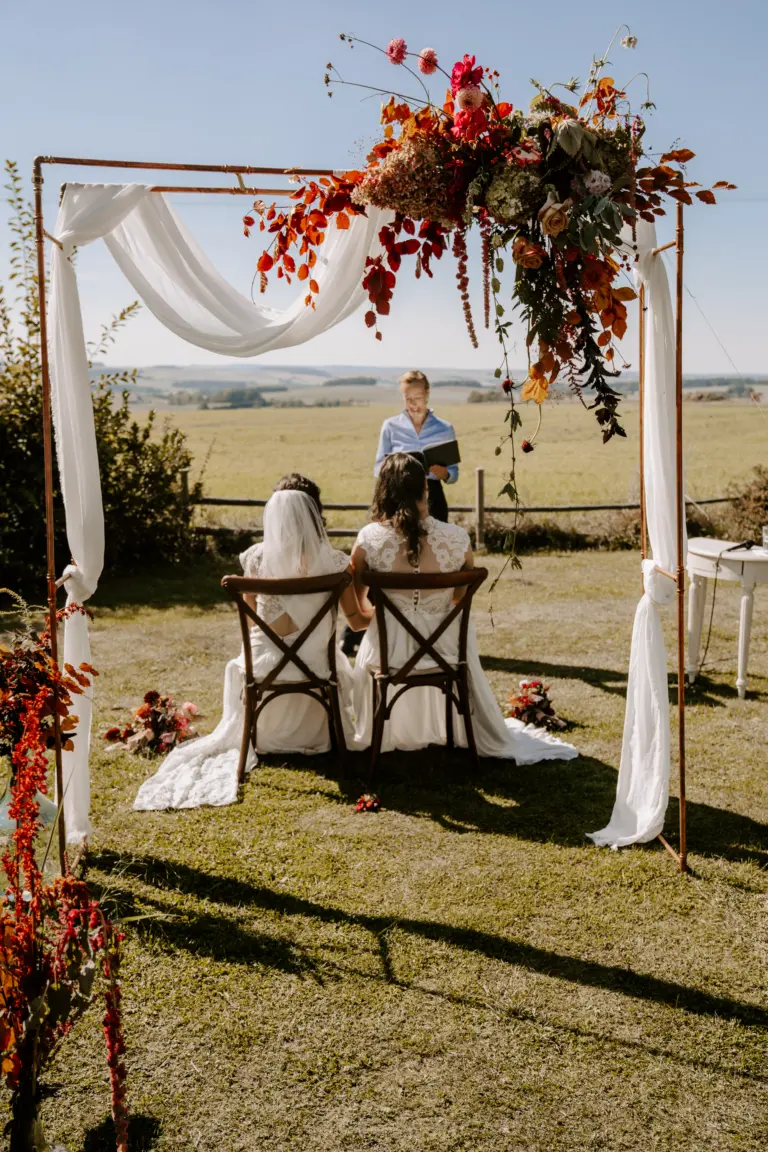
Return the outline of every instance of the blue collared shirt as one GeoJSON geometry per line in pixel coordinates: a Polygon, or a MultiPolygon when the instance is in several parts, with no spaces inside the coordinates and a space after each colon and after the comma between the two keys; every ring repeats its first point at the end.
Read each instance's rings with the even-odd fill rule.
{"type": "MultiPolygon", "coordinates": [[[[396,452],[416,452],[457,438],[452,424],[438,418],[430,408],[419,433],[416,429],[407,411],[386,419],[382,425],[374,470],[374,475],[378,476],[379,471],[386,456],[396,452]]],[[[454,483],[458,480],[459,465],[448,465],[449,476],[445,483],[454,483]]]]}

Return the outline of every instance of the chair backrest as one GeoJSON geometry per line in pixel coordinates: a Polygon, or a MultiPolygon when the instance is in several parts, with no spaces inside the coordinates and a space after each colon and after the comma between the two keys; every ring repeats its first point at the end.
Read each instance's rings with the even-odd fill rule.
{"type": "Polygon", "coordinates": [[[467,663],[467,638],[472,601],[475,593],[488,575],[488,570],[483,567],[449,573],[390,573],[367,570],[363,581],[375,591],[375,607],[379,638],[381,672],[395,683],[403,682],[426,655],[444,672],[453,675],[455,671],[435,646],[437,642],[457,617],[461,618],[459,636],[459,664],[467,663]],[[426,636],[419,631],[386,593],[394,591],[430,591],[465,588],[463,596],[446,614],[432,632],[426,636]],[[401,668],[390,674],[389,667],[387,633],[387,612],[416,640],[417,649],[401,668]]]}
{"type": "Polygon", "coordinates": [[[242,635],[247,685],[253,684],[253,668],[250,630],[251,624],[255,624],[283,655],[277,664],[258,685],[261,691],[267,690],[290,664],[296,666],[311,684],[320,684],[324,680],[310,669],[299,654],[299,649],[328,613],[332,616],[332,626],[328,646],[328,659],[331,679],[336,679],[336,650],[335,627],[340,597],[352,580],[351,574],[344,572],[314,577],[283,579],[262,579],[237,576],[224,576],[222,586],[237,605],[242,635]],[[285,638],[278,635],[245,600],[245,595],[272,597],[315,595],[326,592],[328,596],[309,622],[289,644],[285,638]]]}

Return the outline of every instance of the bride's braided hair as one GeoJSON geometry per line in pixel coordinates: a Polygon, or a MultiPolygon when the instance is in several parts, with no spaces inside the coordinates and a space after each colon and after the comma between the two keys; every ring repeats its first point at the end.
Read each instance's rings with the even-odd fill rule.
{"type": "Polygon", "coordinates": [[[387,520],[391,522],[395,530],[405,538],[407,561],[413,568],[418,567],[421,540],[427,535],[418,504],[425,498],[426,473],[423,464],[413,455],[400,452],[387,456],[381,467],[374,492],[371,511],[372,520],[387,520]]]}

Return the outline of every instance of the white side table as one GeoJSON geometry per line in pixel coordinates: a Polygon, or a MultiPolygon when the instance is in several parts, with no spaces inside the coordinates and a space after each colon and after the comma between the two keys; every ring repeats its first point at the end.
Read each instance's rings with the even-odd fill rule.
{"type": "Polygon", "coordinates": [[[743,699],[746,693],[748,660],[753,608],[754,588],[756,583],[768,583],[768,551],[762,548],[742,549],[726,552],[718,561],[718,557],[731,542],[709,538],[694,538],[688,541],[687,569],[690,580],[689,595],[687,672],[689,683],[693,683],[699,671],[699,658],[706,593],[706,581],[717,576],[718,580],[737,581],[741,583],[741,596],[737,678],[736,684],[739,697],[743,699]]]}

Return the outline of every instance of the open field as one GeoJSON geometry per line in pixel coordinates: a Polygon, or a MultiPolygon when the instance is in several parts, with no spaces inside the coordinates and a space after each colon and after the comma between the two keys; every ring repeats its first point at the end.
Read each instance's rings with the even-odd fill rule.
{"type": "MultiPolygon", "coordinates": [[[[768,686],[765,598],[757,596],[749,699],[735,698],[737,592],[720,590],[708,675],[690,697],[689,805],[692,876],[682,879],[658,845],[616,853],[591,847],[583,832],[603,826],[614,798],[632,617],[639,583],[637,554],[538,556],[501,581],[494,596],[494,629],[481,599],[477,620],[484,663],[500,700],[521,676],[539,672],[551,682],[558,711],[576,723],[568,737],[584,751],[578,760],[523,769],[489,760],[471,777],[461,756],[446,761],[443,752],[385,758],[380,786],[384,807],[378,816],[353,814],[363,762],[342,775],[331,757],[262,762],[235,807],[171,813],[134,813],[129,805],[149,767],[126,754],[107,755],[97,737],[153,686],[201,704],[206,731],[217,722],[222,668],[238,645],[236,619],[217,589],[221,571],[211,567],[162,579],[107,581],[94,599],[93,660],[100,669],[94,736],[94,837],[87,877],[129,921],[123,984],[133,1120],[131,1149],[171,1152],[586,1152],[759,1152],[768,1143],[768,1054],[765,909],[768,892],[768,803],[765,786],[768,686]]],[[[73,1152],[101,1152],[109,1147],[108,1096],[97,1012],[64,1042],[43,1112],[49,1137],[73,1152]]],[[[273,471],[300,463],[270,448],[273,471]]],[[[334,449],[320,437],[311,450],[330,464],[334,449]]],[[[261,488],[269,475],[261,457],[260,473],[240,471],[261,488]]],[[[241,470],[240,447],[229,458],[241,470]]]]}
{"type": "MultiPolygon", "coordinates": [[[[194,480],[208,452],[204,483],[207,495],[242,497],[266,497],[277,477],[288,470],[304,470],[320,483],[326,500],[337,502],[362,502],[371,498],[373,463],[381,420],[398,409],[394,405],[330,409],[173,410],[169,418],[187,433],[195,457],[194,480]]],[[[624,400],[627,439],[615,438],[604,446],[593,415],[571,400],[545,406],[543,426],[533,453],[518,457],[518,477],[523,500],[530,505],[618,502],[638,499],[637,402],[624,400]]],[[[686,492],[695,499],[724,495],[728,482],[745,477],[751,468],[768,459],[768,412],[746,402],[685,403],[686,492]]],[[[493,453],[503,434],[503,405],[442,405],[437,392],[434,401],[437,412],[454,423],[461,445],[463,463],[459,483],[448,491],[451,503],[473,503],[475,466],[486,468],[486,501],[493,504],[504,481],[506,449],[500,458],[493,453]]],[[[261,518],[257,510],[215,509],[206,514],[211,522],[248,525],[261,518]]],[[[528,404],[523,407],[523,436],[530,436],[535,428],[535,410],[528,404]]],[[[358,524],[361,515],[338,513],[328,516],[333,526],[358,524]]]]}

